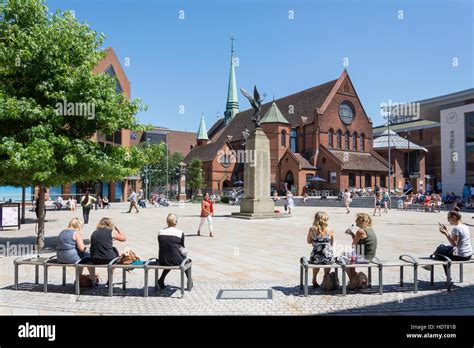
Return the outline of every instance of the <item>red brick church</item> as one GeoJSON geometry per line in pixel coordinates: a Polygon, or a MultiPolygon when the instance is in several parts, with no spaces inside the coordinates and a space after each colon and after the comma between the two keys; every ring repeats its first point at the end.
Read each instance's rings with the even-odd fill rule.
{"type": "MultiPolygon", "coordinates": [[[[267,103],[263,105],[261,126],[270,141],[271,161],[271,186],[281,193],[286,184],[295,194],[300,195],[315,183],[312,178],[318,176],[326,181],[317,182],[319,189],[342,190],[348,187],[362,188],[376,185],[387,186],[387,161],[373,150],[372,122],[366,113],[346,69],[339,78],[267,103]]],[[[227,102],[225,116],[221,118],[207,131],[203,117],[201,120],[196,145],[185,158],[185,163],[190,163],[193,158],[198,157],[202,161],[205,174],[205,190],[215,192],[234,186],[236,182],[243,180],[243,162],[234,154],[245,151],[245,137],[255,129],[252,120],[253,109],[239,112],[233,54],[232,52],[227,102]]]]}

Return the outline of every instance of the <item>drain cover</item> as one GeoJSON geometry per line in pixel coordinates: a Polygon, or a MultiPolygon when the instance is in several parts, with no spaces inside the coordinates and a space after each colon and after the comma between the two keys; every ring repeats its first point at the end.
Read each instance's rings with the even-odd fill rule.
{"type": "Polygon", "coordinates": [[[235,290],[229,290],[220,290],[217,296],[217,299],[267,299],[272,300],[272,290],[266,289],[255,289],[243,290],[239,289],[235,290]]]}

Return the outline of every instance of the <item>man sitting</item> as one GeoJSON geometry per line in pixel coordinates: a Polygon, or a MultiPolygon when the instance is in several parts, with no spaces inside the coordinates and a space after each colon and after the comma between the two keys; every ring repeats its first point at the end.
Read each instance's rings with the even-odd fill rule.
{"type": "Polygon", "coordinates": [[[55,205],[55,210],[61,210],[61,207],[62,209],[64,203],[62,198],[61,196],[57,196],[54,202],[53,203],[54,207],[55,205]]]}

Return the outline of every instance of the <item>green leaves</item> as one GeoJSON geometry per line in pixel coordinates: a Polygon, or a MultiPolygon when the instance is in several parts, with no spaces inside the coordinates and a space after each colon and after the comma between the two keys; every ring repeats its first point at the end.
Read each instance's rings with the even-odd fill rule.
{"type": "Polygon", "coordinates": [[[191,162],[188,167],[188,186],[192,189],[202,189],[204,186],[204,173],[201,160],[197,158],[193,158],[191,162]]]}
{"type": "Polygon", "coordinates": [[[144,108],[140,100],[127,100],[123,94],[116,92],[116,80],[106,73],[94,74],[93,69],[104,56],[104,51],[100,50],[105,36],[90,29],[87,24],[78,22],[69,12],[50,15],[42,0],[9,0],[6,7],[0,10],[0,184],[27,185],[42,183],[46,185],[58,185],[62,183],[101,180],[107,181],[120,180],[129,175],[136,175],[145,164],[154,160],[159,152],[156,148],[144,148],[100,145],[92,137],[98,133],[110,135],[122,129],[145,130],[146,126],[140,126],[134,115],[144,108]],[[58,104],[87,105],[94,115],[72,115],[58,112],[58,104]]]}

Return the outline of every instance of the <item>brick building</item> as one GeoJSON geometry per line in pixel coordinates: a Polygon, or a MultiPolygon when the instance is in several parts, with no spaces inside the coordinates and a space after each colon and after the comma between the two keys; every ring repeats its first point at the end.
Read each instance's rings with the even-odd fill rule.
{"type": "MultiPolygon", "coordinates": [[[[261,125],[270,142],[271,170],[271,186],[281,192],[286,185],[297,194],[302,194],[307,187],[312,185],[312,178],[318,176],[326,181],[319,183],[319,188],[339,191],[351,186],[357,188],[376,185],[385,179],[388,164],[385,159],[373,150],[372,122],[365,112],[348,73],[345,69],[339,78],[262,105],[262,117],[261,125]]],[[[232,52],[228,96],[225,117],[218,120],[207,133],[203,117],[201,120],[196,145],[185,158],[185,162],[189,164],[194,157],[202,159],[205,176],[205,189],[213,191],[220,191],[233,186],[235,182],[243,180],[243,162],[240,154],[245,152],[245,137],[255,129],[252,120],[253,109],[238,112],[237,91],[232,52]]]]}

